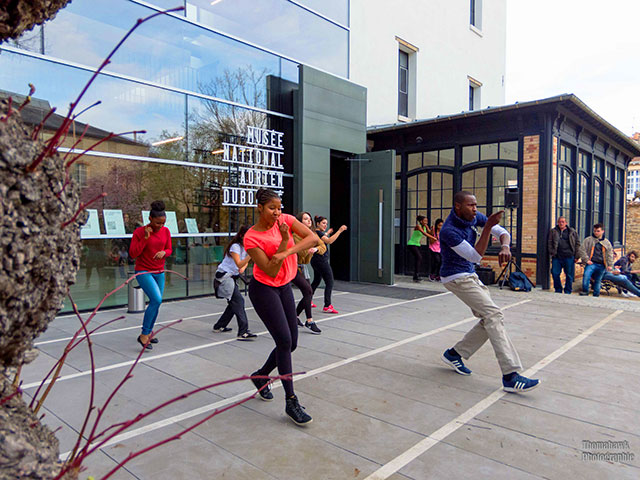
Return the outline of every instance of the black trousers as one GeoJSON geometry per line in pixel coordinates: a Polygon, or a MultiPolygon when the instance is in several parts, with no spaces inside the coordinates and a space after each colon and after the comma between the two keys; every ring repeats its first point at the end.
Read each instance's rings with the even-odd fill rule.
{"type": "Polygon", "coordinates": [[[328,259],[322,256],[318,256],[314,255],[311,259],[311,263],[314,273],[314,278],[311,285],[313,294],[319,285],[321,280],[324,280],[325,284],[324,295],[324,308],[328,307],[332,305],[331,298],[334,281],[333,273],[330,265],[328,259]]]}
{"type": "MultiPolygon", "coordinates": [[[[284,375],[292,373],[292,366],[291,353],[296,349],[298,337],[297,317],[295,311],[295,303],[290,283],[277,287],[269,286],[260,282],[253,278],[249,285],[249,296],[256,312],[275,341],[276,347],[272,350],[265,363],[256,373],[260,375],[269,375],[277,367],[279,375],[284,375]]],[[[283,380],[282,383],[287,397],[294,395],[293,380],[283,380]]]]}
{"type": "Polygon", "coordinates": [[[227,301],[229,302],[225,310],[214,326],[214,328],[223,328],[227,326],[235,314],[238,324],[238,337],[248,331],[248,321],[245,310],[245,304],[244,299],[236,283],[231,299],[227,301]]]}
{"type": "Polygon", "coordinates": [[[419,279],[419,274],[421,270],[422,266],[422,255],[420,252],[420,247],[413,245],[407,245],[407,249],[411,252],[414,257],[414,272],[413,279],[415,280],[419,279]]]}
{"type": "Polygon", "coordinates": [[[309,282],[305,277],[303,272],[298,268],[297,274],[292,282],[301,292],[303,296],[299,302],[297,306],[296,311],[297,317],[304,309],[307,319],[312,319],[312,311],[311,302],[312,304],[313,291],[311,286],[309,282]]]}
{"type": "Polygon", "coordinates": [[[431,274],[436,276],[440,276],[440,270],[442,262],[441,253],[432,251],[430,249],[431,261],[431,274]]]}

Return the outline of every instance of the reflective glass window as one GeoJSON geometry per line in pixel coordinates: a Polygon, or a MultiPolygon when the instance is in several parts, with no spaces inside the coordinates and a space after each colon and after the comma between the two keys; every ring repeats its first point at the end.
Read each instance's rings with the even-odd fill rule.
{"type": "Polygon", "coordinates": [[[580,173],[579,177],[578,190],[578,206],[577,204],[578,215],[576,229],[579,235],[584,238],[589,235],[590,227],[588,223],[588,179],[586,175],[580,173]]]}
{"type": "Polygon", "coordinates": [[[445,150],[440,150],[439,153],[439,163],[440,165],[449,166],[454,166],[455,160],[455,150],[453,149],[449,149],[445,150]]]}
{"type": "Polygon", "coordinates": [[[424,152],[423,162],[424,166],[434,166],[438,165],[438,153],[437,151],[434,151],[430,152],[424,152]]]}
{"type": "MultiPolygon", "coordinates": [[[[601,195],[602,183],[598,178],[594,180],[593,205],[593,213],[592,224],[598,223],[602,221],[602,210],[601,195]]],[[[590,226],[587,230],[591,231],[590,226]]]]}
{"type": "Polygon", "coordinates": [[[408,155],[408,171],[414,170],[414,169],[423,167],[422,166],[422,152],[417,152],[419,153],[412,153],[408,155]]]}
{"type": "Polygon", "coordinates": [[[349,0],[294,0],[298,3],[304,5],[325,16],[347,27],[349,26],[349,0]]]}
{"type": "Polygon", "coordinates": [[[610,235],[612,234],[611,222],[612,218],[612,210],[611,206],[614,188],[612,183],[607,181],[605,184],[604,207],[603,222],[605,229],[605,234],[610,235]]]}
{"type": "Polygon", "coordinates": [[[214,2],[207,0],[189,0],[187,4],[187,18],[269,49],[286,56],[343,77],[348,77],[348,31],[290,2],[282,0],[225,0],[214,2]]]}
{"type": "MultiPolygon", "coordinates": [[[[185,89],[198,93],[210,95],[252,106],[266,108],[267,79],[269,75],[280,76],[280,60],[277,56],[249,46],[184,21],[167,16],[159,16],[140,26],[115,54],[107,70],[167,86],[185,89]]],[[[76,0],[57,14],[56,18],[45,25],[45,53],[68,61],[77,62],[91,67],[98,66],[138,18],[149,15],[152,10],[130,2],[117,2],[76,0]]],[[[293,81],[298,81],[296,70],[293,81]]],[[[291,69],[286,72],[291,76],[291,69]]]]}
{"type": "Polygon", "coordinates": [[[507,160],[518,161],[518,141],[512,141],[510,142],[501,142],[499,145],[499,158],[502,160],[507,160]]]}
{"type": "Polygon", "coordinates": [[[480,160],[494,160],[498,159],[498,143],[492,144],[485,144],[480,146],[481,154],[480,160]]]}
{"type": "Polygon", "coordinates": [[[475,162],[479,160],[479,148],[478,144],[473,146],[462,147],[462,164],[464,165],[469,164],[475,162]]]}
{"type": "Polygon", "coordinates": [[[622,186],[616,186],[615,188],[613,224],[612,227],[612,240],[615,242],[621,242],[622,238],[622,233],[623,226],[621,222],[622,212],[624,207],[622,201],[622,186]]]}

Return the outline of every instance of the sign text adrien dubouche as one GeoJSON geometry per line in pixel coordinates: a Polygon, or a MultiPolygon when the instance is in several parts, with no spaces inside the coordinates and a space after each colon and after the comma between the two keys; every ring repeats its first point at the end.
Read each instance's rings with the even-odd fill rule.
{"type": "Polygon", "coordinates": [[[283,149],[283,132],[248,126],[246,145],[223,143],[223,161],[238,167],[238,186],[223,186],[223,206],[242,207],[256,207],[255,193],[259,187],[272,189],[280,195],[283,195],[283,174],[284,168],[282,164],[283,149]]]}

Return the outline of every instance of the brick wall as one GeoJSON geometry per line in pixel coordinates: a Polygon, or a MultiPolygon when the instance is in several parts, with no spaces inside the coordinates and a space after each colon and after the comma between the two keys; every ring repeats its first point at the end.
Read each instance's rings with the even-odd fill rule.
{"type": "Polygon", "coordinates": [[[628,203],[626,206],[626,215],[625,219],[626,223],[626,242],[627,250],[640,250],[640,204],[634,203],[628,203]]]}

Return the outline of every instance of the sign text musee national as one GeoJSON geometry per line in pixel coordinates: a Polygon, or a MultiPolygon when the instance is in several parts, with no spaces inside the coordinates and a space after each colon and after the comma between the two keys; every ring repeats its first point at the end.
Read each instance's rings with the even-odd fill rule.
{"type": "Polygon", "coordinates": [[[238,187],[223,186],[223,206],[246,207],[255,207],[255,192],[261,187],[272,189],[282,196],[283,191],[283,178],[284,168],[282,163],[283,149],[283,132],[248,126],[247,131],[247,138],[246,145],[223,143],[223,161],[237,167],[238,173],[238,187]]]}

